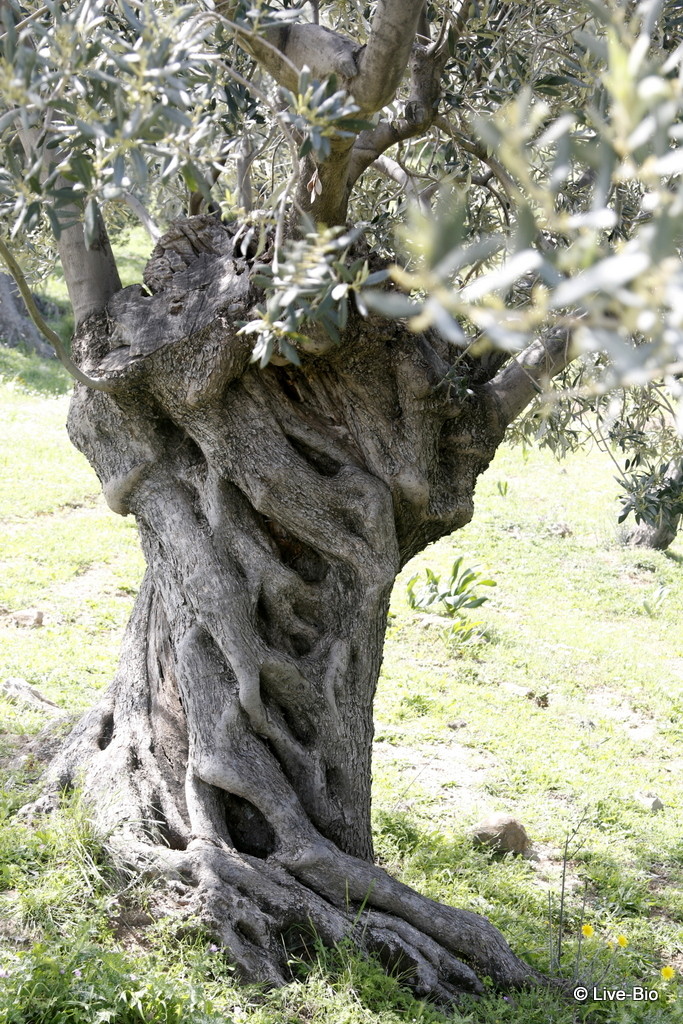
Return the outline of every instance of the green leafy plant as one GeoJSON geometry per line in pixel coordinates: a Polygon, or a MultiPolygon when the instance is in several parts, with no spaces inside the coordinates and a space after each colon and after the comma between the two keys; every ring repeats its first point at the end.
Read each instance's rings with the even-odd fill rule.
{"type": "Polygon", "coordinates": [[[680,457],[658,464],[647,457],[648,453],[645,440],[641,445],[642,451],[634,444],[637,453],[626,461],[624,476],[618,482],[624,493],[620,499],[622,507],[618,520],[621,524],[633,512],[637,523],[643,522],[656,527],[662,523],[675,529],[675,522],[683,510],[683,487],[680,457]],[[644,466],[643,471],[636,472],[638,466],[644,466]]]}
{"type": "Polygon", "coordinates": [[[421,587],[416,587],[420,574],[415,574],[407,583],[407,594],[410,607],[416,610],[425,611],[435,607],[438,614],[445,615],[453,621],[444,634],[444,639],[449,646],[460,647],[478,643],[484,638],[485,633],[481,622],[473,622],[467,618],[467,612],[483,605],[489,598],[485,595],[478,594],[477,589],[482,586],[493,587],[497,585],[495,581],[486,578],[474,568],[463,566],[464,556],[460,556],[454,561],[449,578],[442,583],[441,577],[429,568],[425,569],[427,580],[421,587]]]}
{"type": "Polygon", "coordinates": [[[463,567],[464,556],[460,556],[454,561],[449,578],[442,585],[441,577],[430,569],[426,569],[427,582],[420,588],[416,590],[416,584],[420,574],[412,576],[407,585],[408,601],[411,608],[422,611],[426,611],[436,605],[442,604],[443,610],[439,612],[453,618],[462,616],[466,610],[478,608],[487,601],[489,597],[476,594],[476,588],[482,586],[493,587],[497,585],[494,580],[483,578],[483,574],[472,568],[463,567]]]}
{"type": "Polygon", "coordinates": [[[277,264],[260,264],[253,280],[265,289],[265,305],[256,308],[259,317],[242,326],[240,333],[257,335],[252,359],[264,367],[275,352],[298,365],[301,351],[319,354],[338,342],[347,322],[350,295],[356,296],[363,287],[384,280],[384,271],[370,272],[367,260],[359,258],[347,264],[346,259],[350,249],[360,236],[361,231],[341,232],[337,228],[322,232],[311,231],[303,238],[288,241],[281,253],[277,264]]]}
{"type": "Polygon", "coordinates": [[[449,648],[460,648],[474,646],[489,639],[488,633],[483,623],[479,621],[473,622],[463,618],[458,618],[443,632],[443,640],[449,648]]]}
{"type": "Polygon", "coordinates": [[[664,585],[660,585],[656,590],[652,597],[643,600],[643,609],[650,618],[654,618],[666,600],[670,588],[664,585]]]}
{"type": "Polygon", "coordinates": [[[157,971],[140,974],[131,970],[132,963],[126,956],[91,945],[78,944],[72,949],[51,949],[45,944],[36,944],[30,952],[16,954],[1,967],[0,1020],[7,1024],[136,1024],[143,1021],[173,1024],[190,1021],[194,1024],[211,1024],[229,1019],[215,1014],[212,1005],[198,985],[181,985],[157,971]]]}
{"type": "Polygon", "coordinates": [[[308,68],[304,68],[300,74],[297,94],[283,88],[283,97],[288,107],[281,117],[304,137],[299,149],[299,156],[302,157],[313,151],[319,160],[325,160],[331,154],[331,141],[336,138],[353,138],[354,132],[373,127],[368,121],[351,117],[361,109],[344,90],[337,89],[336,75],[321,83],[312,76],[308,68]]]}

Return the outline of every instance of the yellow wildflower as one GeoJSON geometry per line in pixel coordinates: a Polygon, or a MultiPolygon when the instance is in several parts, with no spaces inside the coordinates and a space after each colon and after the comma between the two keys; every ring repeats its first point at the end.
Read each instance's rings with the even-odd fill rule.
{"type": "Polygon", "coordinates": [[[661,973],[662,977],[665,981],[669,981],[673,978],[675,974],[675,970],[670,966],[666,966],[661,969],[661,973]]]}
{"type": "Polygon", "coordinates": [[[582,933],[585,938],[589,938],[594,935],[594,931],[593,927],[589,924],[584,924],[582,927],[582,933]]]}
{"type": "Polygon", "coordinates": [[[623,948],[627,947],[628,943],[628,938],[621,933],[617,938],[617,942],[620,947],[623,948]]]}

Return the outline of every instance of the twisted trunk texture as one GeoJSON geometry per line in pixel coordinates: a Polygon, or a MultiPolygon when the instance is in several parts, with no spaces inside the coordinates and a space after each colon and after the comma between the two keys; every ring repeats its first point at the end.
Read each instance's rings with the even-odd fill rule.
{"type": "Polygon", "coordinates": [[[322,357],[305,357],[303,367],[252,365],[248,340],[236,333],[253,300],[248,267],[233,254],[231,234],[211,218],[193,218],[162,239],[145,274],[150,296],[137,286],[116,293],[105,311],[84,321],[75,354],[84,368],[115,383],[112,395],[76,386],[69,419],[70,437],[93,465],[114,511],[135,514],[148,567],[126,635],[117,677],[100,704],[79,723],[50,771],[54,786],[81,784],[118,851],[131,865],[182,878],[192,894],[191,907],[229,951],[245,977],[277,984],[288,978],[287,953],[310,927],[328,944],[350,935],[406,976],[417,992],[451,1000],[464,990],[479,992],[484,974],[504,988],[529,983],[535,976],[484,918],[426,900],[373,865],[370,826],[372,708],[391,588],[400,566],[431,541],[464,525],[471,517],[474,485],[503,436],[496,405],[482,388],[464,397],[445,380],[451,360],[446,342],[410,333],[400,324],[352,319],[341,345],[322,357]]]}

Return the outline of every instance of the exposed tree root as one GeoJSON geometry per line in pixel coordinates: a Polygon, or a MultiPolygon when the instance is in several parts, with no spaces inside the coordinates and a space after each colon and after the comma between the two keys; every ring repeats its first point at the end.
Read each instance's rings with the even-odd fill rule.
{"type": "Polygon", "coordinates": [[[186,909],[227,951],[244,979],[278,986],[292,979],[288,962],[292,955],[310,950],[316,940],[330,948],[348,938],[361,950],[374,955],[419,996],[447,1003],[466,993],[481,994],[484,990],[482,979],[489,976],[501,991],[543,982],[543,977],[516,958],[498,931],[480,916],[435,903],[395,881],[379,869],[327,848],[319,859],[309,851],[300,875],[271,858],[266,861],[195,839],[186,851],[173,851],[136,842],[117,850],[117,856],[135,870],[181,881],[192,895],[186,909]],[[329,883],[317,888],[310,878],[326,879],[336,861],[338,891],[332,896],[329,883]],[[353,893],[372,875],[374,879],[360,904],[353,893]]]}

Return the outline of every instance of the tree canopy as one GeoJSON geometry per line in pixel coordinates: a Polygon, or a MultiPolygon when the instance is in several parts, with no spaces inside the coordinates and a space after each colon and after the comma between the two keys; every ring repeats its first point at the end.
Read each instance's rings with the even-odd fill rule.
{"type": "MultiPolygon", "coordinates": [[[[431,325],[462,349],[462,365],[487,348],[499,363],[541,342],[550,375],[579,356],[542,419],[527,420],[526,431],[560,447],[573,442],[576,411],[599,405],[602,434],[626,448],[625,507],[648,519],[659,509],[665,470],[680,454],[674,425],[681,360],[681,157],[679,151],[681,95],[680,8],[676,2],[545,4],[360,3],[233,2],[188,4],[84,2],[23,6],[3,1],[0,220],[6,245],[29,277],[38,278],[60,250],[78,321],[102,305],[120,285],[102,229],[137,215],[153,234],[182,212],[207,206],[241,222],[242,247],[262,260],[263,299],[243,329],[252,334],[255,358],[296,360],[298,348],[337,342],[350,302],[408,319],[415,330],[431,325]],[[617,384],[638,390],[625,407],[605,398],[617,384]],[[346,257],[360,235],[375,259],[346,257]],[[665,433],[647,430],[664,408],[665,433]],[[375,287],[388,268],[393,287],[375,287]]],[[[527,404],[522,373],[520,403],[527,404]]]]}

